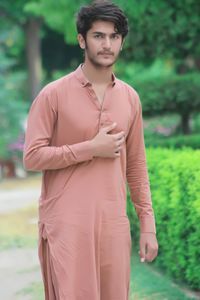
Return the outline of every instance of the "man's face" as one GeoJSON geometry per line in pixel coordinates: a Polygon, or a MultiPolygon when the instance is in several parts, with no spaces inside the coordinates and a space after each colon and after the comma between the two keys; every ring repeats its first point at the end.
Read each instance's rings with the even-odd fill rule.
{"type": "Polygon", "coordinates": [[[79,43],[81,48],[85,49],[85,59],[90,61],[94,65],[97,67],[111,67],[116,61],[122,46],[122,35],[117,33],[114,27],[114,23],[105,21],[95,21],[92,26],[92,28],[88,31],[86,36],[86,40],[81,36],[79,36],[79,43]]]}

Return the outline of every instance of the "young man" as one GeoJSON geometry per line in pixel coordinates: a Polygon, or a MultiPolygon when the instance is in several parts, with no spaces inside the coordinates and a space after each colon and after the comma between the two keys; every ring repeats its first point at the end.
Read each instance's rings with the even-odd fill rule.
{"type": "Polygon", "coordinates": [[[77,18],[78,41],[85,54],[85,60],[75,71],[45,86],[33,102],[29,113],[24,152],[24,165],[28,170],[43,171],[41,196],[39,203],[39,245],[38,250],[44,282],[46,300],[129,300],[131,243],[130,226],[126,211],[126,178],[130,189],[131,197],[140,221],[140,256],[142,261],[152,261],[157,255],[158,248],[153,208],[152,207],[144,145],[141,104],[137,93],[133,88],[116,78],[112,71],[112,67],[116,60],[122,48],[124,39],[128,32],[127,20],[123,13],[116,5],[105,2],[95,2],[91,5],[80,9],[77,18]]]}

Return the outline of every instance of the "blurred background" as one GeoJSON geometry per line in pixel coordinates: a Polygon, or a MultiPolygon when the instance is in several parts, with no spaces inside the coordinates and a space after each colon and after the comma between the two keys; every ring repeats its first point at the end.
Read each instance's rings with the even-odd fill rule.
{"type": "MultiPolygon", "coordinates": [[[[120,57],[114,68],[115,75],[130,84],[138,91],[142,103],[147,157],[153,204],[156,218],[157,236],[159,247],[158,257],[150,264],[140,264],[138,255],[139,245],[139,225],[128,189],[127,212],[130,220],[133,245],[131,265],[131,285],[130,300],[157,300],[161,299],[174,300],[200,299],[200,149],[200,21],[200,1],[196,0],[114,0],[125,12],[129,20],[130,31],[120,57]]],[[[49,0],[0,0],[0,212],[0,294],[2,300],[44,300],[44,295],[37,255],[37,208],[41,182],[41,173],[28,172],[23,168],[22,157],[27,114],[33,100],[44,85],[74,70],[83,60],[83,55],[77,44],[75,25],[75,12],[83,5],[91,1],[49,0]]]]}

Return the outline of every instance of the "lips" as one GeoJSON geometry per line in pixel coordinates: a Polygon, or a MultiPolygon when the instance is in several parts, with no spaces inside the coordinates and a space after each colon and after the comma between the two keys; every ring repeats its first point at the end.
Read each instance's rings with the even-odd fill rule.
{"type": "Polygon", "coordinates": [[[113,56],[113,54],[111,53],[99,53],[99,55],[104,55],[107,56],[105,55],[113,56]]]}

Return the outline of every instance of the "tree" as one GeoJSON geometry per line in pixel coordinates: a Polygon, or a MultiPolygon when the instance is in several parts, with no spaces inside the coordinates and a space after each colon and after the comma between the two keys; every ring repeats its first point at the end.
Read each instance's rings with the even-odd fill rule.
{"type": "Polygon", "coordinates": [[[68,0],[56,0],[58,1],[50,0],[45,0],[31,1],[31,0],[26,4],[25,9],[26,13],[32,14],[38,17],[42,17],[45,23],[52,29],[58,32],[63,34],[65,39],[66,43],[71,44],[76,44],[77,42],[76,36],[75,19],[75,15],[80,6],[88,3],[92,1],[86,0],[78,0],[74,1],[68,0]]]}
{"type": "Polygon", "coordinates": [[[144,116],[149,116],[162,115],[166,113],[176,113],[180,115],[181,122],[180,127],[184,134],[191,134],[190,119],[193,113],[200,110],[200,75],[198,72],[194,72],[180,75],[175,73],[175,72],[168,62],[164,62],[161,60],[157,60],[147,68],[143,65],[138,63],[130,63],[126,67],[124,63],[119,63],[116,68],[117,74],[137,90],[140,96],[142,103],[144,116]]]}
{"type": "Polygon", "coordinates": [[[141,94],[145,93],[143,99],[144,103],[144,110],[147,113],[153,112],[153,114],[168,111],[177,111],[181,116],[181,125],[183,132],[187,134],[191,132],[189,121],[191,114],[194,110],[199,110],[199,76],[195,79],[196,74],[187,76],[188,73],[194,72],[200,70],[200,46],[199,42],[200,30],[199,13],[200,15],[200,2],[195,0],[177,0],[173,1],[159,0],[152,1],[148,0],[136,0],[130,1],[116,0],[116,2],[122,6],[129,17],[130,31],[126,45],[126,50],[123,59],[145,64],[147,69],[151,67],[151,65],[157,58],[161,58],[173,67],[176,73],[181,75],[180,79],[176,76],[165,78],[151,79],[148,81],[137,83],[141,94]],[[170,102],[174,106],[170,108],[170,102]],[[167,91],[169,94],[165,97],[167,91]],[[181,76],[185,73],[185,77],[181,76]],[[156,93],[158,98],[156,100],[156,93]]]}
{"type": "Polygon", "coordinates": [[[168,0],[170,1],[162,0],[134,0],[130,1],[116,0],[116,3],[121,4],[129,18],[130,24],[130,33],[127,42],[127,50],[124,54],[125,59],[148,63],[153,61],[158,57],[169,58],[173,61],[177,73],[186,73],[192,69],[196,69],[200,70],[200,43],[199,45],[200,27],[199,17],[200,11],[200,2],[196,0],[168,0]]]}
{"type": "Polygon", "coordinates": [[[0,2],[0,17],[4,20],[8,20],[23,29],[25,36],[26,53],[28,70],[29,70],[29,81],[30,99],[33,100],[40,89],[42,75],[41,44],[41,28],[43,23],[47,24],[51,28],[63,34],[67,43],[74,44],[76,43],[75,25],[74,20],[74,15],[80,5],[87,3],[88,1],[77,0],[73,2],[69,0],[60,0],[56,1],[50,0],[39,0],[35,1],[27,0],[12,0],[7,2],[5,1],[0,2]]]}
{"type": "Polygon", "coordinates": [[[28,69],[29,94],[29,97],[32,101],[40,89],[41,77],[42,77],[41,60],[40,38],[41,18],[35,17],[29,13],[26,13],[24,9],[28,1],[26,0],[14,0],[10,1],[0,1],[0,8],[1,26],[6,22],[17,26],[23,30],[25,36],[25,40],[26,58],[28,69]]]}
{"type": "Polygon", "coordinates": [[[22,156],[22,151],[23,141],[18,141],[21,143],[16,143],[21,136],[23,139],[24,132],[23,121],[25,118],[28,104],[24,101],[25,97],[25,88],[24,90],[26,73],[15,69],[16,65],[16,60],[10,57],[9,58],[10,53],[8,48],[10,43],[12,43],[12,34],[16,38],[20,38],[20,35],[16,28],[12,28],[6,29],[7,25],[4,24],[4,31],[0,35],[0,58],[1,62],[0,69],[0,170],[6,168],[8,177],[15,176],[15,165],[14,161],[20,159],[22,156]],[[21,149],[18,147],[21,146],[21,149]]]}

